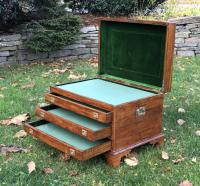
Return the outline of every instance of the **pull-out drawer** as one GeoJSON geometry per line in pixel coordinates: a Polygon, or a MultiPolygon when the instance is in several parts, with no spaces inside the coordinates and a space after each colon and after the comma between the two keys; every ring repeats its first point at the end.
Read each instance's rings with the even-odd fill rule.
{"type": "Polygon", "coordinates": [[[90,118],[104,123],[110,123],[112,120],[112,113],[109,111],[104,110],[97,108],[93,106],[90,106],[81,102],[74,100],[52,93],[49,93],[45,95],[45,100],[50,103],[58,106],[72,111],[90,118]]]}
{"type": "Polygon", "coordinates": [[[81,115],[77,114],[76,113],[66,109],[60,108],[54,105],[48,105],[50,106],[40,107],[42,108],[38,107],[36,109],[36,115],[48,121],[68,130],[92,141],[94,141],[105,138],[111,136],[111,125],[104,124],[81,115]]]}
{"type": "Polygon", "coordinates": [[[86,160],[103,153],[110,150],[111,148],[111,143],[112,142],[107,139],[100,140],[93,142],[83,138],[64,129],[58,126],[48,122],[44,120],[38,120],[40,121],[33,122],[25,125],[24,127],[25,131],[42,141],[51,146],[79,160],[86,160]]]}

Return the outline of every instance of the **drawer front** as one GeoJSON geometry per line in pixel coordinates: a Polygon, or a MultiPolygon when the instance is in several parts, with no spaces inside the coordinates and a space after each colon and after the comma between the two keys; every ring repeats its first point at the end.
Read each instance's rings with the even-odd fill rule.
{"type": "MultiPolygon", "coordinates": [[[[92,130],[92,129],[77,123],[76,123],[72,120],[64,118],[51,112],[52,109],[59,108],[52,105],[53,106],[41,107],[43,108],[37,107],[36,110],[36,115],[47,121],[48,121],[57,125],[72,132],[81,136],[89,140],[94,141],[105,138],[111,136],[111,126],[104,124],[99,123],[99,125],[102,125],[106,127],[102,128],[101,128],[97,130],[92,130]]],[[[74,114],[74,117],[80,117],[76,114],[74,114]]],[[[69,112],[67,110],[61,109],[65,112],[69,112]]],[[[86,118],[85,117],[86,121],[87,123],[88,119],[86,118]]],[[[96,125],[97,122],[92,122],[96,125]]],[[[92,124],[91,122],[90,124],[92,124]]]]}
{"type": "Polygon", "coordinates": [[[59,96],[55,95],[51,93],[49,93],[45,95],[45,100],[50,103],[66,109],[70,110],[87,117],[104,123],[110,123],[112,120],[112,112],[108,111],[99,110],[98,108],[95,108],[82,103],[59,96]]]}
{"type": "MultiPolygon", "coordinates": [[[[41,120],[27,124],[24,125],[24,130],[31,135],[49,145],[50,146],[55,148],[65,153],[70,156],[75,158],[79,160],[86,160],[91,158],[108,151],[111,149],[111,141],[107,140],[102,141],[91,146],[91,148],[84,149],[79,149],[78,147],[70,145],[69,143],[65,142],[60,139],[37,128],[37,125],[46,125],[48,122],[44,120],[41,120]]],[[[85,143],[94,143],[96,142],[91,142],[86,140],[85,143]]],[[[71,137],[70,140],[72,140],[75,138],[71,137]]],[[[65,129],[60,129],[63,130],[65,129]]],[[[63,131],[66,132],[68,131],[63,131]]]]}

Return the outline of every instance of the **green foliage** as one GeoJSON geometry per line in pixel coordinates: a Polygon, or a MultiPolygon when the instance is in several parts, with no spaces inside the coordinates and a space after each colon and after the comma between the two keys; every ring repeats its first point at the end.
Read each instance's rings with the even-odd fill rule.
{"type": "Polygon", "coordinates": [[[150,8],[153,7],[161,2],[161,3],[165,0],[64,0],[69,3],[69,6],[74,10],[72,11],[76,11],[78,10],[80,12],[84,10],[88,10],[89,13],[100,15],[119,16],[126,16],[131,14],[135,15],[145,11],[150,8]]]}
{"type": "Polygon", "coordinates": [[[5,29],[11,26],[12,25],[16,25],[16,23],[20,21],[20,16],[21,12],[20,9],[19,2],[15,0],[7,0],[7,2],[3,1],[5,0],[0,0],[0,28],[3,29],[1,28],[5,27],[5,29]]]}
{"type": "Polygon", "coordinates": [[[0,30],[7,30],[16,26],[22,23],[33,20],[38,20],[48,18],[52,16],[57,16],[61,14],[64,14],[64,7],[60,6],[58,6],[58,0],[5,0],[0,0],[0,30]]]}
{"type": "Polygon", "coordinates": [[[72,14],[66,14],[60,17],[47,20],[34,21],[28,24],[27,27],[28,32],[32,33],[33,34],[31,38],[26,42],[26,47],[31,50],[36,52],[40,51],[41,52],[45,52],[55,50],[67,44],[71,44],[75,39],[77,39],[80,28],[81,22],[80,17],[72,14]]]}

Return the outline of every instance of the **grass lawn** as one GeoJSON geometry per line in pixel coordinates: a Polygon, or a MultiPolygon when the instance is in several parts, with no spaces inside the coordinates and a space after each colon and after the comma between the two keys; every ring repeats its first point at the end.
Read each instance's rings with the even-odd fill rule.
{"type": "MultiPolygon", "coordinates": [[[[120,169],[114,169],[106,165],[104,156],[99,156],[85,162],[81,162],[73,159],[66,161],[60,159],[60,153],[56,150],[35,139],[30,136],[18,139],[14,138],[15,133],[22,129],[22,126],[0,126],[0,144],[10,145],[13,144],[31,149],[29,153],[19,153],[11,154],[13,161],[7,161],[5,157],[0,155],[0,185],[13,186],[13,185],[22,186],[28,185],[39,186],[45,185],[50,186],[87,185],[85,186],[94,185],[116,185],[161,186],[176,185],[185,180],[189,180],[195,186],[200,185],[200,137],[195,135],[195,131],[200,129],[200,58],[176,58],[174,66],[173,81],[173,87],[172,92],[167,94],[165,100],[165,105],[163,122],[164,126],[164,133],[166,137],[166,143],[159,149],[155,148],[150,145],[148,145],[135,149],[138,154],[139,164],[135,167],[131,167],[122,162],[120,169]],[[33,160],[36,164],[36,170],[29,175],[27,168],[27,163],[33,160]],[[43,167],[49,167],[54,170],[54,174],[46,174],[42,173],[43,167]],[[162,150],[169,153],[169,160],[162,160],[161,155],[162,150]],[[184,119],[186,122],[181,126],[175,123],[177,119],[184,119]],[[186,113],[179,113],[177,108],[184,108],[186,113]],[[175,164],[172,160],[177,160],[183,157],[184,160],[175,164]],[[196,157],[196,162],[192,161],[196,157]]],[[[0,95],[0,120],[15,116],[21,113],[29,112],[34,120],[34,109],[37,104],[44,102],[43,97],[44,93],[48,91],[49,84],[62,83],[68,82],[69,71],[61,74],[45,73],[55,69],[62,69],[70,65],[66,62],[55,65],[49,64],[43,65],[39,64],[7,68],[0,68],[0,88],[5,87],[0,92],[4,97],[0,95]],[[32,88],[26,88],[22,89],[22,85],[26,87],[27,83],[35,86],[32,88]]],[[[82,75],[85,73],[88,79],[96,75],[96,67],[88,63],[80,61],[75,63],[71,62],[71,71],[82,75]]]]}

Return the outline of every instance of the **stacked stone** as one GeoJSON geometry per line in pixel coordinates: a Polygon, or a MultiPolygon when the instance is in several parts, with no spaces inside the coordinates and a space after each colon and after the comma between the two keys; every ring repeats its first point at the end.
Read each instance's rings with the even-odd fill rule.
{"type": "Polygon", "coordinates": [[[65,46],[58,50],[50,52],[42,52],[32,53],[25,48],[23,44],[27,39],[29,37],[28,35],[14,34],[8,35],[4,35],[0,36],[0,66],[16,64],[27,64],[36,61],[51,61],[59,59],[70,60],[81,59],[85,59],[93,57],[96,57],[98,53],[98,27],[93,26],[89,26],[87,27],[83,27],[80,32],[80,36],[78,40],[73,44],[71,45],[65,46]]]}
{"type": "Polygon", "coordinates": [[[199,16],[197,17],[188,17],[175,19],[169,20],[172,22],[176,23],[176,30],[175,49],[175,55],[182,56],[199,56],[200,54],[200,18],[199,16]]]}
{"type": "Polygon", "coordinates": [[[16,57],[17,53],[17,49],[22,43],[21,39],[21,35],[19,34],[14,34],[10,35],[0,35],[0,65],[10,65],[15,64],[17,63],[17,59],[16,57]]]}

